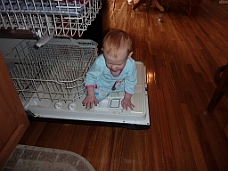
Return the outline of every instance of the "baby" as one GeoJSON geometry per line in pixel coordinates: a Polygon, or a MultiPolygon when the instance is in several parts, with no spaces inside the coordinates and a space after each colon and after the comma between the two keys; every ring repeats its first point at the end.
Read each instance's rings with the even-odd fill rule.
{"type": "Polygon", "coordinates": [[[131,57],[133,53],[132,48],[132,42],[129,35],[125,32],[117,29],[113,29],[104,36],[102,47],[103,54],[99,55],[89,70],[86,75],[85,83],[87,90],[87,96],[82,103],[87,107],[85,108],[91,108],[95,105],[100,101],[106,98],[111,92],[116,91],[121,91],[125,92],[124,98],[121,103],[122,107],[126,110],[129,108],[133,111],[134,104],[131,103],[131,98],[134,93],[134,90],[137,83],[137,71],[135,61],[131,57]]]}

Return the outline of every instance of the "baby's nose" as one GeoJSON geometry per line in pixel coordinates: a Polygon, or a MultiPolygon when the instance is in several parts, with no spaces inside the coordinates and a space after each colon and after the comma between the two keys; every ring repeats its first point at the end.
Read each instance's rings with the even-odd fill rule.
{"type": "Polygon", "coordinates": [[[114,65],[113,64],[111,68],[114,72],[116,70],[116,66],[114,65]]]}

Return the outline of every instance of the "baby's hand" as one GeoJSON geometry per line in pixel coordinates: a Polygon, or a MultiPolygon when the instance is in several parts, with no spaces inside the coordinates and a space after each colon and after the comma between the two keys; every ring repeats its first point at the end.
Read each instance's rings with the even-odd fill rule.
{"type": "Polygon", "coordinates": [[[82,103],[86,108],[87,109],[91,109],[93,106],[94,104],[96,106],[98,102],[97,101],[96,97],[94,95],[92,96],[88,95],[83,101],[82,103]]]}
{"type": "Polygon", "coordinates": [[[127,110],[128,108],[129,107],[132,111],[134,106],[135,107],[131,102],[131,99],[127,98],[124,98],[121,103],[123,108],[123,109],[127,110]]]}

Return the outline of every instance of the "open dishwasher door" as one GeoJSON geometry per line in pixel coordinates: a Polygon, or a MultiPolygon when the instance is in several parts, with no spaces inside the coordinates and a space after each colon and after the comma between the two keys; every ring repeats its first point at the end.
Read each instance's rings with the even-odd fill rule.
{"type": "Polygon", "coordinates": [[[124,92],[113,92],[96,106],[88,110],[82,104],[82,102],[86,96],[86,90],[84,84],[85,75],[88,70],[97,56],[97,44],[90,40],[78,39],[80,40],[74,40],[54,39],[50,41],[42,47],[38,49],[34,48],[35,41],[31,40],[23,40],[16,45],[10,53],[4,51],[9,47],[9,40],[1,39],[1,44],[7,47],[2,48],[4,57],[12,77],[15,86],[19,96],[25,109],[33,118],[40,119],[51,119],[88,122],[122,126],[134,129],[147,129],[150,125],[146,76],[146,69],[143,63],[138,61],[136,63],[138,76],[137,77],[138,81],[135,89],[135,93],[132,97],[132,102],[136,107],[132,110],[124,110],[121,105],[121,102],[124,96],[124,92]]]}

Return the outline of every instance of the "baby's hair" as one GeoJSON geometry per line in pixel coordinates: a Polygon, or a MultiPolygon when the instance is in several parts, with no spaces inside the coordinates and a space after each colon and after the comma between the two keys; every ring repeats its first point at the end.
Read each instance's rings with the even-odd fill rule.
{"type": "Polygon", "coordinates": [[[111,29],[105,36],[103,40],[102,48],[107,50],[107,52],[113,51],[117,51],[122,48],[127,48],[128,54],[131,52],[132,52],[132,41],[130,37],[127,33],[122,30],[116,29],[111,29]]]}

